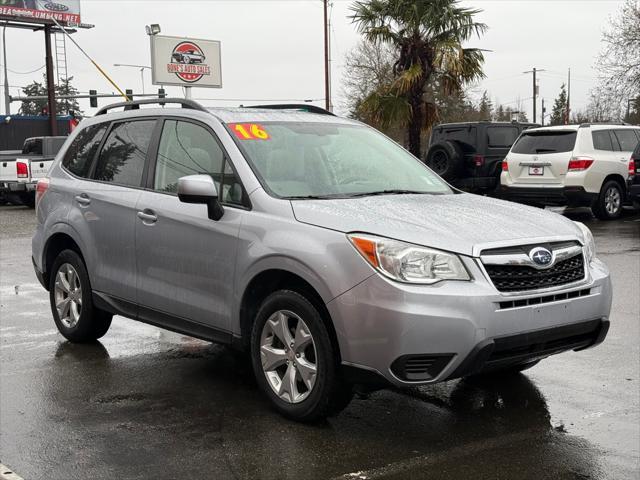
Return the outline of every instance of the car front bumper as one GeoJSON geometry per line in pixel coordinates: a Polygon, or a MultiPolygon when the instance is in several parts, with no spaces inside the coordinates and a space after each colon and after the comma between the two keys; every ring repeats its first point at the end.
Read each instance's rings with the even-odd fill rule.
{"type": "Polygon", "coordinates": [[[327,304],[336,329],[342,361],[351,373],[356,369],[366,381],[377,379],[398,386],[405,386],[434,383],[490,369],[529,362],[563,351],[584,349],[602,342],[607,332],[612,295],[608,269],[598,259],[590,264],[586,280],[570,287],[515,295],[502,295],[488,281],[475,261],[465,259],[474,280],[466,282],[448,281],[429,286],[408,285],[390,281],[376,274],[327,304]]]}

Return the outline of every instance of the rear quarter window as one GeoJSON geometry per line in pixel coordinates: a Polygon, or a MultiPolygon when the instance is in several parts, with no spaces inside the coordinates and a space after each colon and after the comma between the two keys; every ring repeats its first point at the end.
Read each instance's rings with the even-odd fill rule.
{"type": "Polygon", "coordinates": [[[65,154],[64,158],[62,162],[63,167],[76,176],[84,178],[88,176],[92,161],[109,124],[98,124],[89,126],[78,133],[65,154]]]}
{"type": "Polygon", "coordinates": [[[487,136],[489,148],[510,148],[513,144],[518,136],[519,132],[517,127],[506,126],[508,127],[487,127],[487,136]]]}
{"type": "Polygon", "coordinates": [[[570,152],[574,149],[578,132],[566,130],[568,131],[537,131],[524,132],[513,146],[512,153],[521,154],[544,154],[570,152]]]}

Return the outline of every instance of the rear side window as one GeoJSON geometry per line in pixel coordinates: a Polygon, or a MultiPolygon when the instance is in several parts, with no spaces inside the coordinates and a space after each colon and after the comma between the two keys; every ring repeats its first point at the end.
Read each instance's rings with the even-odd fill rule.
{"type": "Polygon", "coordinates": [[[146,157],[156,120],[139,120],[137,121],[125,122],[114,125],[108,136],[100,153],[94,176],[96,180],[128,186],[140,186],[146,157]]]}
{"type": "Polygon", "coordinates": [[[567,152],[571,152],[574,148],[577,135],[577,131],[542,131],[538,132],[534,131],[528,132],[524,132],[512,148],[512,153],[521,154],[546,154],[567,152]]]}
{"type": "Polygon", "coordinates": [[[513,144],[518,136],[518,127],[489,127],[487,130],[488,146],[491,148],[510,148],[513,144]]]}
{"type": "Polygon", "coordinates": [[[108,127],[108,124],[91,125],[84,129],[77,135],[67,151],[62,162],[63,167],[73,174],[79,177],[86,178],[90,169],[92,161],[96,153],[102,139],[108,127]]]}
{"type": "Polygon", "coordinates": [[[598,130],[596,131],[592,131],[592,137],[593,141],[594,149],[599,150],[614,151],[614,149],[609,130],[598,130]]]}
{"type": "Polygon", "coordinates": [[[632,152],[637,145],[638,139],[634,131],[629,129],[630,130],[614,130],[614,134],[616,137],[620,145],[621,151],[626,152],[632,152]]]}

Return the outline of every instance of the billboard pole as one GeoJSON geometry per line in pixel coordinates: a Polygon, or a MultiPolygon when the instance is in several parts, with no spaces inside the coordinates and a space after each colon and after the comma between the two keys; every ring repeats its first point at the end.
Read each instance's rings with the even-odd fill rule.
{"type": "Polygon", "coordinates": [[[54,75],[51,43],[51,25],[45,25],[44,30],[45,38],[46,60],[46,70],[47,92],[48,100],[49,128],[51,136],[57,136],[57,119],[55,97],[54,81],[53,74],[54,75]]]}
{"type": "Polygon", "coordinates": [[[6,30],[7,26],[6,21],[3,30],[3,54],[4,76],[4,91],[5,111],[5,115],[10,115],[10,100],[9,85],[8,72],[7,59],[6,36],[6,30]]]}

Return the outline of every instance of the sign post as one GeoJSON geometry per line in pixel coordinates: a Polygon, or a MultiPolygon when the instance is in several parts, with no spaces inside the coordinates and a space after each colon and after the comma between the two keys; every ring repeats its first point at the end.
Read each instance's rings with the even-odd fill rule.
{"type": "Polygon", "coordinates": [[[157,85],[170,85],[181,86],[185,88],[185,98],[190,99],[192,95],[191,87],[222,88],[221,59],[221,45],[219,41],[155,35],[150,36],[151,44],[151,54],[152,84],[157,85]]]}

